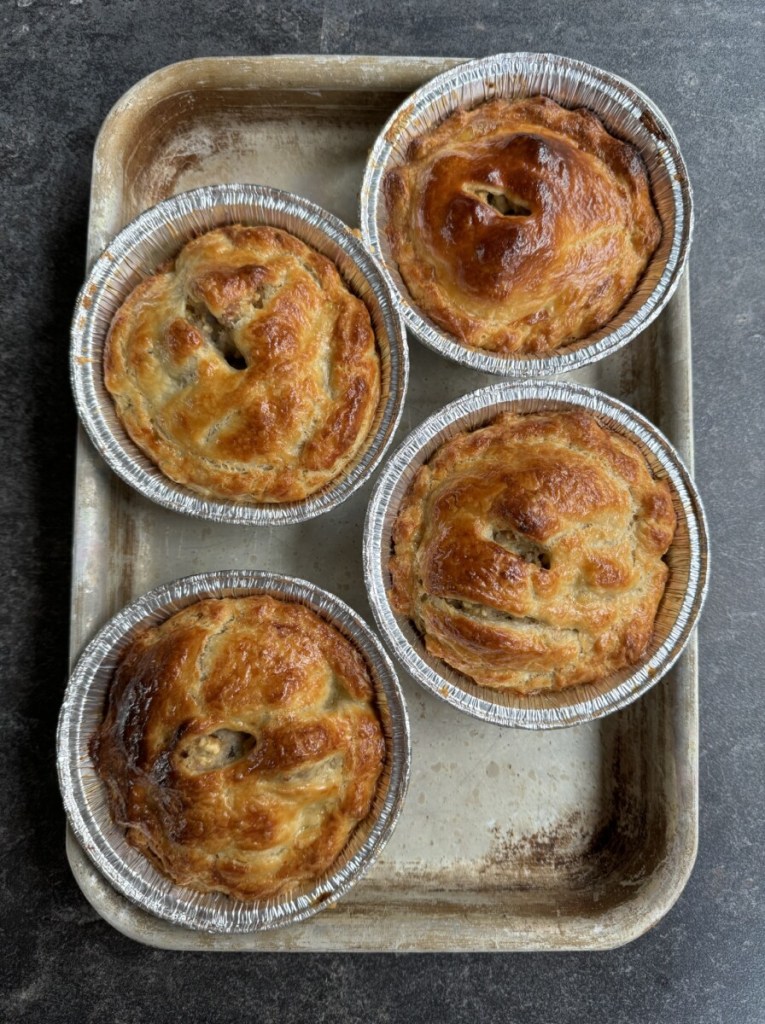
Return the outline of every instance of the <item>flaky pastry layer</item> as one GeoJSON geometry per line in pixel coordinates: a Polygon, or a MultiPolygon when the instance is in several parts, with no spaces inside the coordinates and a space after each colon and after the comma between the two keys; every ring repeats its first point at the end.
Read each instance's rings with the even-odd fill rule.
{"type": "Polygon", "coordinates": [[[649,644],[669,572],[663,557],[671,545],[676,524],[669,483],[654,478],[636,445],[602,426],[587,412],[501,414],[489,426],[450,438],[418,472],[404,499],[394,525],[390,599],[395,612],[412,619],[430,652],[483,686],[526,693],[593,682],[639,660],[649,644]]]}
{"type": "Polygon", "coordinates": [[[541,355],[588,336],[609,322],[633,293],[661,237],[661,225],[653,205],[645,167],[636,149],[610,135],[596,116],[586,109],[567,110],[545,96],[511,101],[497,98],[469,111],[460,110],[410,144],[404,163],[388,172],[384,180],[390,244],[404,282],[421,313],[466,346],[504,355],[541,355]]]}
{"type": "Polygon", "coordinates": [[[385,757],[385,742],[373,698],[373,686],[365,660],[349,640],[307,607],[265,596],[202,600],[136,637],[120,661],[109,690],[104,721],[91,743],[91,755],[107,790],[112,818],[125,828],[128,841],[174,882],[202,891],[220,891],[244,900],[263,899],[312,882],[332,867],[357,826],[370,812],[385,757]]]}
{"type": "Polygon", "coordinates": [[[334,264],[297,238],[274,227],[233,225],[213,230],[187,243],[174,260],[135,288],[113,318],[105,349],[105,383],[114,400],[118,416],[132,439],[166,476],[206,496],[245,502],[283,502],[304,499],[335,480],[365,447],[380,399],[380,361],[369,313],[364,303],[350,292],[334,264]]]}

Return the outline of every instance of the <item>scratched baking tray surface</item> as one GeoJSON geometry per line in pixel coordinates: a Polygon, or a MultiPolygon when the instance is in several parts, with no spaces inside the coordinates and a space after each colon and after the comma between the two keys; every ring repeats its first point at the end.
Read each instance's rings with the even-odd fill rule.
{"type": "MultiPolygon", "coordinates": [[[[508,950],[606,948],[631,940],[660,919],[678,897],[692,868],[697,842],[697,680],[695,638],[674,670],[637,703],[597,723],[554,732],[506,730],[464,717],[400,673],[411,716],[413,756],[410,792],[396,832],[373,870],[341,904],[303,925],[252,935],[212,936],[176,927],[145,914],[111,890],[69,833],[66,852],[85,896],[105,919],[133,938],[167,948],[295,950],[508,950]]],[[[412,90],[457,61],[433,58],[272,57],[194,60],[163,69],[137,85],[114,107],[99,136],[94,163],[88,254],[89,263],[125,223],[148,206],[175,192],[214,182],[259,182],[302,193],[356,227],[359,190],[368,149],[390,113],[412,90]]],[[[362,526],[369,485],[325,517],[291,527],[234,528],[181,517],[143,500],[111,474],[81,433],[78,437],[71,651],[73,661],[98,628],[128,601],[151,587],[190,573],[229,568],[261,568],[302,576],[336,594],[373,623],[362,580],[362,526]]],[[[625,400],[652,419],[692,465],[692,427],[688,287],[685,279],[662,316],[638,340],[609,359],[570,376],[625,400]]],[[[399,437],[447,401],[497,379],[454,365],[410,339],[411,381],[399,437]]]]}

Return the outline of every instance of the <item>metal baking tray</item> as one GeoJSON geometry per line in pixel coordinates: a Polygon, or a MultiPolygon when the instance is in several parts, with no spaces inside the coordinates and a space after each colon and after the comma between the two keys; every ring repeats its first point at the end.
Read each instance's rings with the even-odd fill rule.
{"type": "MultiPolygon", "coordinates": [[[[137,909],[108,885],[69,833],[66,849],[76,880],[98,913],[127,936],[161,948],[231,950],[451,951],[605,949],[632,940],[660,920],[678,898],[692,869],[697,846],[698,692],[695,637],[673,671],[637,703],[600,721],[551,733],[525,732],[465,719],[401,673],[412,728],[412,772],[409,793],[396,833],[373,869],[349,896],[313,921],[262,934],[208,935],[168,924],[137,909]]],[[[213,182],[261,182],[308,196],[355,227],[366,153],[389,115],[413,89],[459,61],[435,58],[281,56],[277,57],[191,60],[162,69],[140,82],[119,101],[104,123],[95,151],[88,247],[89,264],[122,226],[142,210],[174,192],[213,182]]],[[[207,523],[164,510],[133,492],[109,471],[80,431],[77,452],[71,651],[73,660],[106,619],[138,594],[172,578],[215,569],[258,568],[298,575],[338,595],[372,623],[362,577],[362,527],[369,486],[326,515],[295,526],[248,528],[207,523]]],[[[634,405],[660,427],[692,467],[691,353],[688,284],[685,278],[666,309],[648,330],[620,352],[571,376],[634,405]]],[[[439,406],[496,378],[450,363],[411,339],[411,386],[399,430],[400,439],[439,406]]]]}

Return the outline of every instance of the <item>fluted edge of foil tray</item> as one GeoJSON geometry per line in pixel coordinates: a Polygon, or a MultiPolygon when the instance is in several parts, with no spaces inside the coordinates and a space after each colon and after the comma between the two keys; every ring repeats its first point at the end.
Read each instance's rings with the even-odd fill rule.
{"type": "Polygon", "coordinates": [[[411,433],[384,465],[369,503],[364,532],[364,576],[371,607],[381,633],[395,658],[422,686],[457,709],[479,719],[502,725],[538,730],[557,728],[592,721],[630,704],[657,683],[672,668],[688,642],[703,605],[708,584],[709,552],[706,518],[701,500],[689,473],[673,446],[653,424],[627,405],[592,388],[568,382],[534,381],[522,383],[502,382],[464,396],[434,414],[411,433]],[[392,530],[400,505],[419,467],[449,438],[491,422],[501,412],[584,409],[594,415],[602,425],[637,444],[655,476],[669,480],[678,526],[666,559],[671,572],[656,619],[653,640],[640,662],[594,683],[525,695],[482,687],[425,650],[422,638],[411,621],[393,612],[389,599],[390,578],[388,568],[392,542],[392,530]]]}
{"type": "Polygon", "coordinates": [[[404,802],[409,779],[411,756],[408,715],[395,669],[378,638],[360,617],[341,600],[307,581],[255,569],[198,574],[165,584],[141,596],[113,617],[86,647],[69,680],[60,714],[57,735],[57,769],[65,810],[75,836],[93,863],[117,891],[145,911],[178,925],[213,933],[239,933],[272,929],[308,919],[341,899],[373,864],[393,832],[404,802]],[[184,607],[206,598],[263,594],[304,604],[340,630],[362,653],[370,670],[386,743],[386,759],[370,815],[358,825],[341,856],[318,882],[295,893],[259,901],[240,901],[221,893],[202,893],[176,884],[156,870],[140,852],[128,844],[123,830],[112,821],[103,785],[90,758],[89,741],[102,719],[106,693],[121,653],[138,630],[157,624],[184,607]]]}
{"type": "Polygon", "coordinates": [[[572,371],[617,351],[649,326],[661,312],[675,291],[687,259],[693,232],[693,202],[691,186],[677,140],[664,114],[642,91],[620,77],[583,62],[551,54],[522,52],[501,54],[464,63],[433,78],[404,101],[384,125],[368,158],[362,187],[360,221],[365,245],[379,262],[402,311],[407,325],[423,343],[447,358],[480,371],[513,378],[546,377],[572,371]],[[661,241],[634,293],[611,322],[591,335],[540,357],[502,356],[463,344],[437,326],[417,307],[400,275],[387,235],[387,211],[381,188],[387,171],[403,162],[410,141],[437,125],[457,109],[471,109],[491,99],[525,97],[542,94],[569,108],[586,107],[595,113],[611,133],[637,147],[647,167],[652,195],[663,229],[661,241]]]}
{"type": "Polygon", "coordinates": [[[392,439],[401,416],[408,382],[408,352],[403,320],[390,287],[376,262],[344,223],[306,198],[265,186],[232,184],[200,187],[162,201],[133,220],[112,241],[95,262],[77,299],[71,327],[70,376],[78,414],[92,442],[113,472],[148,499],[173,510],[207,520],[244,525],[278,525],[298,523],[319,516],[343,502],[369,479],[392,439]],[[246,503],[207,497],[171,480],[131,440],[119,419],[103,378],[103,349],[112,318],[131,290],[193,237],[228,223],[264,224],[288,231],[333,261],[347,285],[368,307],[381,358],[381,399],[363,451],[340,476],[322,490],[299,501],[279,503],[246,503]]]}

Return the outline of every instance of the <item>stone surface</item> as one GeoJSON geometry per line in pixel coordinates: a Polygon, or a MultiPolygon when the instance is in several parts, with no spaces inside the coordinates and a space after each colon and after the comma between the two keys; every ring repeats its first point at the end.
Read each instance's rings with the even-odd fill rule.
{"type": "Polygon", "coordinates": [[[759,1024],[765,1019],[765,904],[762,872],[765,720],[759,699],[765,651],[763,393],[765,387],[762,144],[765,133],[762,8],[749,0],[570,3],[467,0],[432,3],[261,2],[158,0],[6,0],[0,38],[3,257],[0,267],[2,473],[0,505],[4,534],[0,723],[0,923],[6,944],[0,972],[0,1018],[10,1021],[147,1022],[173,1019],[346,1022],[517,1020],[527,1022],[759,1024]],[[634,944],[606,954],[431,956],[231,956],[164,953],[139,946],[110,929],[85,902],[66,867],[62,816],[54,769],[54,731],[66,674],[75,420],[67,378],[67,322],[82,275],[92,146],[102,118],[125,89],[159,66],[192,56],[279,52],[473,54],[523,49],[564,53],[616,71],[644,89],[662,108],[677,131],[696,191],[696,231],[691,263],[695,373],[697,479],[708,509],[713,545],[713,581],[701,628],[701,838],[697,867],[680,901],[659,926],[634,944]]]}

